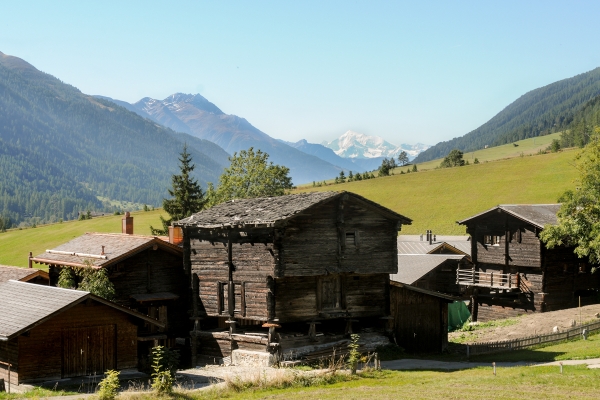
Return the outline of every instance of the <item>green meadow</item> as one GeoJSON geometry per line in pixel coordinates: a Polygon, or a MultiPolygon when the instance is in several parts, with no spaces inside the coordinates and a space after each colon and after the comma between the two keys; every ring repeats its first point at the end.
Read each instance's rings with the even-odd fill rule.
{"type": "MultiPolygon", "coordinates": [[[[476,157],[479,162],[492,161],[523,156],[532,155],[545,150],[549,146],[553,139],[560,139],[561,131],[553,134],[522,140],[514,143],[489,148],[463,154],[463,159],[472,164],[476,157]]],[[[443,159],[437,159],[423,163],[417,164],[418,170],[427,170],[437,168],[443,159]]],[[[399,174],[400,169],[397,170],[399,174]]]]}
{"type": "Polygon", "coordinates": [[[302,191],[310,191],[343,190],[356,193],[393,210],[413,220],[412,225],[402,226],[402,234],[420,234],[431,228],[436,234],[465,234],[465,228],[455,222],[497,205],[506,204],[556,203],[560,195],[567,189],[574,189],[577,172],[573,165],[577,150],[566,150],[557,153],[539,154],[503,159],[460,167],[428,170],[406,174],[320,187],[313,187],[298,189],[302,191]]]}
{"type": "MultiPolygon", "coordinates": [[[[26,267],[28,263],[28,255],[31,251],[34,256],[42,253],[47,249],[53,248],[87,232],[121,233],[121,225],[122,215],[96,217],[90,220],[74,221],[39,226],[35,228],[13,229],[0,234],[0,264],[26,267]]],[[[130,213],[134,218],[134,234],[150,235],[150,224],[156,227],[161,226],[159,217],[162,213],[165,217],[169,217],[160,209],[147,212],[141,211],[130,213]]]]}

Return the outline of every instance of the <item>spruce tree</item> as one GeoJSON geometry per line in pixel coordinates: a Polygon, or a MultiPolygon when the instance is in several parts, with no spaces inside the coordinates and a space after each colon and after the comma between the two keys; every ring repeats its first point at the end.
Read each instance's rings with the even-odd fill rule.
{"type": "Polygon", "coordinates": [[[161,216],[162,229],[150,227],[153,235],[168,235],[168,228],[172,221],[180,220],[200,211],[205,207],[206,201],[203,191],[197,180],[190,175],[195,168],[191,156],[187,151],[187,144],[185,144],[183,150],[179,157],[180,169],[180,174],[176,175],[172,175],[172,188],[168,190],[171,199],[163,199],[163,209],[170,215],[170,219],[165,219],[161,216]]]}

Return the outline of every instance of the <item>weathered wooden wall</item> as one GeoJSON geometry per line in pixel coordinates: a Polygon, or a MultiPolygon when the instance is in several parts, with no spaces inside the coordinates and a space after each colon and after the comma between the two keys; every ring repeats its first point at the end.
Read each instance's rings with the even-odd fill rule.
{"type": "MultiPolygon", "coordinates": [[[[232,244],[232,261],[235,267],[233,278],[236,290],[236,308],[235,317],[243,319],[268,320],[268,310],[267,303],[269,290],[269,276],[274,276],[275,256],[273,244],[257,243],[253,245],[249,243],[232,244]]],[[[208,316],[228,316],[227,301],[228,262],[227,246],[220,243],[213,244],[193,238],[190,241],[191,250],[191,263],[192,273],[198,275],[199,283],[200,312],[208,316]]]]}
{"type": "MultiPolygon", "coordinates": [[[[115,368],[120,370],[137,367],[137,327],[129,315],[94,301],[80,304],[54,317],[31,330],[28,335],[22,335],[18,338],[18,364],[19,382],[40,381],[61,378],[63,363],[63,331],[71,329],[89,327],[96,327],[114,325],[116,333],[116,364],[115,368]]],[[[105,371],[96,371],[100,374],[105,371]]]]}
{"type": "Polygon", "coordinates": [[[319,320],[338,317],[342,314],[346,317],[378,317],[387,315],[389,294],[387,289],[389,282],[389,274],[372,274],[368,275],[354,274],[336,274],[332,276],[313,276],[280,278],[275,280],[275,317],[281,322],[290,322],[306,320],[319,320]],[[328,277],[339,278],[340,302],[339,307],[327,307],[322,297],[327,296],[326,290],[320,280],[328,277]]]}
{"type": "Polygon", "coordinates": [[[280,252],[280,265],[276,276],[280,277],[325,275],[330,273],[351,272],[359,274],[386,273],[397,273],[397,227],[395,222],[388,219],[379,213],[359,204],[350,196],[346,201],[336,200],[310,209],[299,214],[283,229],[281,240],[277,247],[280,252]]]}
{"type": "MultiPolygon", "coordinates": [[[[0,341],[0,361],[11,364],[12,365],[11,369],[10,380],[12,384],[18,384],[19,380],[18,371],[18,338],[8,341],[0,341]]],[[[8,383],[8,368],[6,365],[0,364],[0,379],[4,379],[8,383]]]]}
{"type": "Polygon", "coordinates": [[[446,301],[434,296],[391,285],[390,290],[390,300],[391,314],[394,319],[394,331],[398,345],[402,347],[409,352],[441,352],[447,347],[448,339],[448,307],[446,301]]]}
{"type": "Polygon", "coordinates": [[[541,244],[534,227],[522,221],[504,213],[498,213],[482,217],[468,227],[472,237],[472,247],[473,262],[482,263],[534,267],[541,267],[541,244]],[[484,235],[501,236],[500,245],[484,245],[484,235]]]}

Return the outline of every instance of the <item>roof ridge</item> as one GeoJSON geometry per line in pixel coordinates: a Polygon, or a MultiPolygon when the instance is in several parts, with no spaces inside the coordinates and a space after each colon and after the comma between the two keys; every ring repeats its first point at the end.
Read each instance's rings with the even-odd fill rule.
{"type": "MultiPolygon", "coordinates": [[[[73,292],[81,293],[84,295],[90,294],[90,292],[81,290],[70,289],[66,288],[57,287],[57,286],[36,285],[33,287],[51,288],[49,289],[57,290],[73,292]]],[[[19,284],[28,285],[27,287],[32,287],[30,286],[35,284],[33,284],[19,281],[11,279],[4,283],[15,283],[19,284]]]]}

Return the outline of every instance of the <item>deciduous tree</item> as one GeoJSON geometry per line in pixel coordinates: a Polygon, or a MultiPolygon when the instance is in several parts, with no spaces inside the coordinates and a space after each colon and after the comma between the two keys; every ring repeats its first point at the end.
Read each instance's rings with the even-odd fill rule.
{"type": "Polygon", "coordinates": [[[247,150],[243,150],[229,158],[230,165],[220,177],[218,187],[214,193],[214,197],[211,199],[212,205],[233,199],[240,198],[271,197],[283,195],[293,188],[291,177],[289,177],[289,168],[284,166],[276,165],[268,161],[269,155],[261,150],[255,151],[252,147],[247,150]]]}
{"type": "Polygon", "coordinates": [[[578,188],[574,191],[570,190],[564,193],[559,200],[562,204],[558,214],[558,225],[547,225],[540,234],[541,240],[550,248],[562,245],[575,247],[574,252],[580,257],[589,257],[590,263],[600,264],[600,135],[595,133],[581,153],[576,156],[576,167],[579,173],[578,188]]]}

